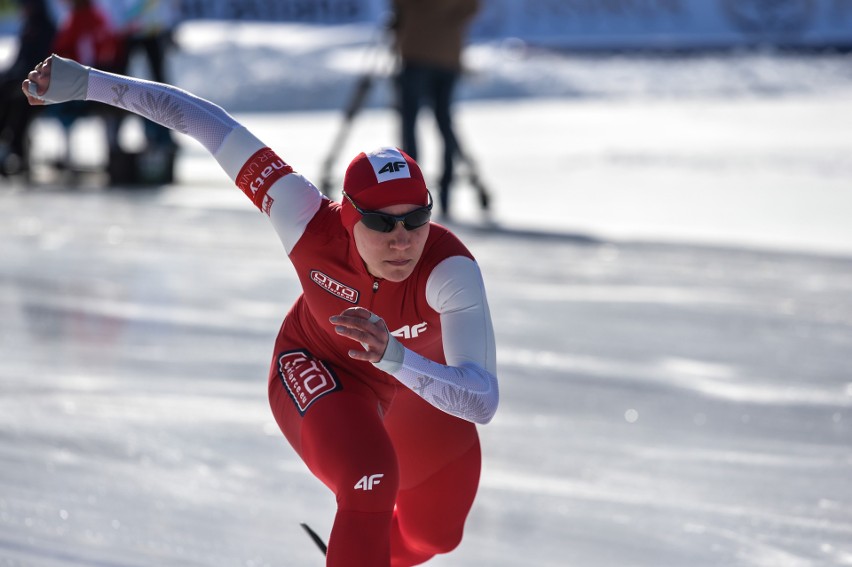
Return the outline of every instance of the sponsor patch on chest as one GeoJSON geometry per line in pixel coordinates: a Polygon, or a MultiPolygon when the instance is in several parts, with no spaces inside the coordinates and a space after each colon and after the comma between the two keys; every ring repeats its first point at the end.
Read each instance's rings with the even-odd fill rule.
{"type": "Polygon", "coordinates": [[[311,270],[310,277],[312,281],[331,294],[352,304],[357,304],[359,295],[358,291],[334,279],[318,270],[311,270]]]}

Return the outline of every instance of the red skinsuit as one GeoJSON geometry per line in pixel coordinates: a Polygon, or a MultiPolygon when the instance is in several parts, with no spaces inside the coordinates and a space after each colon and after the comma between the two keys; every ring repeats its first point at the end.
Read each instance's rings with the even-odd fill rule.
{"type": "Polygon", "coordinates": [[[467,249],[445,228],[432,223],[423,253],[411,276],[399,283],[376,279],[368,273],[341,218],[341,204],[329,200],[222,109],[175,87],[105,73],[55,58],[52,82],[44,96],[50,101],[95,100],[130,110],[195,138],[207,148],[231,178],[270,219],[299,275],[303,291],[286,317],[277,338],[268,383],[272,413],[285,436],[312,472],[336,494],[338,509],[329,543],[327,565],[334,567],[401,567],[415,565],[457,546],[479,484],[480,448],[475,423],[488,423],[496,410],[498,397],[493,332],[481,274],[467,249]],[[347,352],[358,344],[337,335],[328,318],[356,305],[363,307],[383,318],[393,336],[380,366],[351,359],[347,352]],[[394,346],[400,358],[388,355],[394,346]]]}
{"type": "Polygon", "coordinates": [[[464,522],[475,495],[480,471],[480,451],[475,425],[436,409],[387,374],[367,363],[353,360],[345,353],[354,346],[351,340],[335,334],[327,318],[357,304],[382,316],[390,330],[415,327],[425,329],[404,343],[407,347],[438,362],[444,362],[439,314],[426,304],[424,288],[432,266],[449,255],[471,255],[451,233],[433,224],[422,258],[413,274],[403,282],[378,281],[368,273],[339,217],[341,205],[325,200],[290,255],[305,290],[286,317],[277,341],[269,379],[269,394],[273,413],[285,436],[311,469],[337,496],[338,510],[329,546],[328,566],[417,565],[437,553],[450,551],[460,542],[464,522]],[[290,378],[315,388],[324,381],[329,382],[310,397],[303,416],[287,385],[288,377],[279,360],[280,354],[295,351],[303,353],[293,357],[298,367],[289,371],[290,378]],[[370,489],[359,480],[382,474],[370,489]],[[323,396],[337,384],[342,388],[323,396]]]}

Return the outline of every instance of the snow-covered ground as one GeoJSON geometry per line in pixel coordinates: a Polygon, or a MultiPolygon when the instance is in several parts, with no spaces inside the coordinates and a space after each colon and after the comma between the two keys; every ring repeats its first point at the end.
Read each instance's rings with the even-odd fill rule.
{"type": "MultiPolygon", "coordinates": [[[[481,429],[485,455],[482,488],[460,550],[429,564],[509,566],[789,566],[852,565],[852,165],[852,81],[849,55],[722,54],[693,56],[565,56],[508,43],[474,45],[458,111],[461,133],[494,195],[493,228],[481,231],[473,191],[462,182],[456,189],[459,232],[482,264],[498,337],[502,406],[493,423],[481,429]]],[[[273,232],[196,143],[182,138],[177,184],[157,189],[113,191],[48,183],[33,187],[6,183],[0,196],[0,566],[321,565],[322,559],[297,524],[306,520],[327,535],[334,509],[333,499],[293,455],[266,409],[265,380],[272,339],[299,286],[273,232]]],[[[243,26],[195,25],[181,31],[182,52],[171,61],[176,83],[226,106],[304,174],[316,178],[340,121],[339,110],[365,61],[370,29],[243,26]]],[[[338,169],[359,150],[395,141],[394,118],[380,84],[340,155],[338,169]]],[[[80,123],[74,145],[81,159],[99,160],[98,123],[80,123]]],[[[39,152],[56,151],[57,127],[44,120],[35,129],[39,152]]],[[[435,176],[437,150],[427,122],[423,168],[435,176]]]]}

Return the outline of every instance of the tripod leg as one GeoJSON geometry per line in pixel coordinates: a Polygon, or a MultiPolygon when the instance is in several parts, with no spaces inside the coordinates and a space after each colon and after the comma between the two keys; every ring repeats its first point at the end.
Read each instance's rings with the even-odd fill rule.
{"type": "Polygon", "coordinates": [[[390,22],[382,22],[377,29],[366,54],[369,61],[366,66],[367,70],[357,81],[347,104],[344,109],[343,122],[324,161],[319,188],[324,195],[329,196],[332,184],[332,177],[331,170],[350,132],[352,124],[358,113],[362,110],[375,78],[381,75],[382,55],[387,49],[387,36],[390,22]]]}
{"type": "Polygon", "coordinates": [[[477,191],[480,205],[482,210],[489,210],[491,203],[491,194],[481,179],[477,165],[471,157],[463,149],[460,143],[457,142],[457,155],[465,165],[468,180],[473,187],[477,191]]]}
{"type": "Polygon", "coordinates": [[[331,170],[348,136],[355,118],[363,107],[373,82],[373,77],[367,73],[359,79],[344,111],[344,120],[323,163],[320,185],[320,190],[324,195],[329,196],[331,190],[332,180],[331,170]]]}

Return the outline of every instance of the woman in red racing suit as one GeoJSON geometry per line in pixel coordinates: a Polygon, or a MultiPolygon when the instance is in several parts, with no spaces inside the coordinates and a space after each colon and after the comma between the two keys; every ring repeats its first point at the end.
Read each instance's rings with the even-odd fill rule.
{"type": "Polygon", "coordinates": [[[475,424],[488,424],[497,409],[498,397],[494,335],[480,271],[472,255],[448,229],[429,221],[433,201],[416,162],[396,148],[383,148],[356,156],[347,169],[340,203],[330,200],[221,108],[174,87],[103,72],[54,55],[31,72],[22,86],[32,105],[90,99],[125,108],[201,141],[235,183],[271,221],[297,271],[303,290],[286,316],[276,340],[268,384],[272,412],[285,437],[315,475],[335,493],[338,507],[328,547],[327,565],[337,567],[411,566],[455,548],[461,541],[464,523],[474,499],[480,475],[480,447],[475,424]]]}

